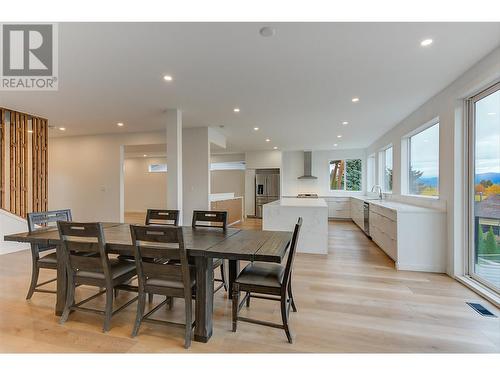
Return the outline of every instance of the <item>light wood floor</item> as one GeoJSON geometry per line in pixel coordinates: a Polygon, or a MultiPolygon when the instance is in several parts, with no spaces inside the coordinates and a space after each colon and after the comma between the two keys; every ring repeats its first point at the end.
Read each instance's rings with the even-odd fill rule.
{"type": "MultiPolygon", "coordinates": [[[[206,344],[194,342],[189,352],[500,352],[500,319],[485,318],[478,315],[465,305],[465,300],[481,301],[498,315],[499,311],[468,289],[445,275],[437,274],[395,271],[393,262],[351,222],[330,222],[330,253],[326,256],[298,254],[295,263],[293,286],[299,312],[291,314],[291,325],[295,339],[295,344],[288,344],[284,333],[280,330],[240,322],[237,334],[231,332],[231,305],[222,291],[216,294],[214,304],[214,330],[212,340],[206,344]]],[[[130,338],[136,305],[132,305],[113,318],[111,332],[102,333],[102,316],[75,311],[64,325],[60,325],[54,311],[55,295],[36,293],[30,302],[25,300],[30,274],[30,255],[27,251],[0,256],[0,352],[184,352],[182,329],[144,324],[137,338],[130,338]]],[[[279,304],[270,301],[253,300],[250,309],[242,312],[256,318],[280,321],[279,304]]],[[[178,301],[173,311],[160,310],[155,315],[159,318],[182,319],[183,311],[182,302],[178,301]]],[[[89,295],[94,290],[79,287],[76,299],[89,295]]],[[[243,227],[260,228],[260,220],[247,220],[243,227]]],[[[123,291],[117,303],[126,301],[132,295],[123,291]]],[[[142,216],[127,216],[129,222],[142,222],[142,216]]],[[[52,275],[52,271],[42,273],[42,280],[52,275]]],[[[104,304],[100,298],[95,305],[104,304]]]]}

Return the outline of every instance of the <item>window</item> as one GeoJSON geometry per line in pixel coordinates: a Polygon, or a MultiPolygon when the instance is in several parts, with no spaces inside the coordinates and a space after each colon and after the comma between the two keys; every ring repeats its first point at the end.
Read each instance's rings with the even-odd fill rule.
{"type": "Polygon", "coordinates": [[[361,159],[351,159],[349,160],[334,160],[329,162],[330,176],[330,190],[361,191],[362,185],[362,163],[361,159]]]}
{"type": "Polygon", "coordinates": [[[439,193],[439,122],[433,125],[408,138],[408,193],[412,195],[429,196],[437,197],[439,193]]]}
{"type": "Polygon", "coordinates": [[[469,219],[469,253],[468,272],[471,277],[500,294],[500,154],[500,83],[497,84],[477,95],[469,100],[468,124],[469,128],[469,146],[468,150],[469,166],[468,177],[469,181],[469,219]]]}
{"type": "Polygon", "coordinates": [[[393,180],[393,148],[394,147],[390,146],[384,150],[380,152],[380,173],[379,171],[380,179],[380,183],[383,187],[383,191],[388,193],[392,192],[393,180]]]}
{"type": "Polygon", "coordinates": [[[167,172],[167,164],[150,164],[148,167],[148,171],[151,173],[162,173],[167,172]]]}
{"type": "Polygon", "coordinates": [[[367,189],[371,189],[376,183],[375,174],[375,154],[373,154],[368,157],[367,162],[367,189]]]}
{"type": "Polygon", "coordinates": [[[245,170],[246,166],[245,162],[243,161],[234,161],[230,162],[217,162],[211,163],[210,170],[214,171],[215,170],[245,170]]]}

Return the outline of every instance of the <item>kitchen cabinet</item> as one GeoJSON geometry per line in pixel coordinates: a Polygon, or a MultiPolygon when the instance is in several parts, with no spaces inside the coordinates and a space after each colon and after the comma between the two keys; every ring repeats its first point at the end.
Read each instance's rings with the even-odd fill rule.
{"type": "Polygon", "coordinates": [[[352,198],[350,204],[350,206],[351,218],[356,225],[362,230],[364,230],[364,202],[362,199],[352,198]]]}
{"type": "Polygon", "coordinates": [[[350,219],[351,217],[350,197],[324,197],[325,201],[327,202],[328,208],[328,217],[334,219],[350,219]]]}

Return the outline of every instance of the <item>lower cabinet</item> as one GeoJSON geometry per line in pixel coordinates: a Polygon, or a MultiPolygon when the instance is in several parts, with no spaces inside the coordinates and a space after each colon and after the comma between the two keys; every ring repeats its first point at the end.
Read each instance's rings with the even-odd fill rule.
{"type": "Polygon", "coordinates": [[[359,199],[353,198],[351,198],[350,206],[351,212],[351,218],[355,224],[363,230],[364,230],[364,201],[359,199]]]}
{"type": "Polygon", "coordinates": [[[385,216],[378,213],[374,210],[370,208],[369,219],[369,225],[370,235],[373,241],[379,245],[384,251],[390,257],[395,261],[397,261],[397,217],[394,218],[385,216]]]}
{"type": "Polygon", "coordinates": [[[328,217],[336,219],[350,219],[351,217],[350,197],[326,197],[325,200],[328,205],[328,217]]]}

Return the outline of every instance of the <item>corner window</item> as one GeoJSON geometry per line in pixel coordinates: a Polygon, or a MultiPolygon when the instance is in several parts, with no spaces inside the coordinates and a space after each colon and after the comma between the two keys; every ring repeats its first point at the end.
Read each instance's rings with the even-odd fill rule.
{"type": "Polygon", "coordinates": [[[329,162],[330,180],[330,190],[359,191],[361,191],[362,185],[362,163],[361,159],[351,159],[347,160],[334,160],[329,162]]]}
{"type": "Polygon", "coordinates": [[[380,183],[383,187],[383,191],[387,193],[391,193],[393,184],[393,147],[389,146],[384,150],[380,152],[380,158],[381,162],[380,163],[380,183]]]}
{"type": "Polygon", "coordinates": [[[408,138],[408,193],[412,195],[428,196],[435,197],[439,196],[439,122],[433,125],[408,138]]]}

